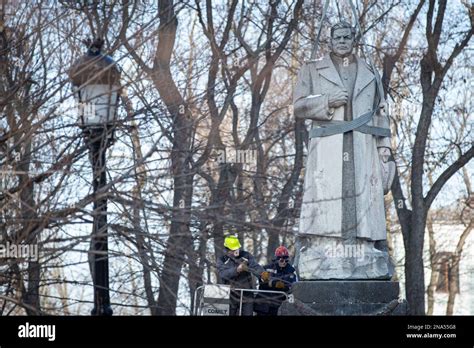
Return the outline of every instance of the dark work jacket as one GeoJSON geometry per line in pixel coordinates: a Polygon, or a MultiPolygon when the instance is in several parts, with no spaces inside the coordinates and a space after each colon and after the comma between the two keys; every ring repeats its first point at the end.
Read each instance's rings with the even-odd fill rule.
{"type": "MultiPolygon", "coordinates": [[[[259,265],[251,254],[245,251],[240,251],[239,257],[230,257],[227,255],[220,257],[217,262],[217,267],[219,276],[224,284],[229,284],[232,288],[253,289],[252,274],[254,274],[258,279],[264,270],[262,266],[259,265]],[[247,259],[248,261],[249,272],[245,272],[237,273],[237,267],[243,262],[243,258],[247,259]]],[[[245,292],[246,298],[253,295],[249,292],[245,292]]]]}
{"type": "Polygon", "coordinates": [[[265,271],[270,273],[270,283],[263,283],[260,285],[260,289],[270,290],[283,291],[288,292],[291,288],[292,284],[297,281],[297,279],[294,267],[291,264],[287,263],[285,267],[281,268],[278,264],[278,260],[271,263],[271,264],[264,266],[265,271]],[[279,289],[275,288],[276,281],[282,281],[285,285],[284,289],[279,289]]]}

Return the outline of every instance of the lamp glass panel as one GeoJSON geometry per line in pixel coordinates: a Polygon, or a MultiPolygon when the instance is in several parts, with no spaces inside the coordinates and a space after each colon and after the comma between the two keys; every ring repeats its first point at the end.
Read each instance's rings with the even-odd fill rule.
{"type": "Polygon", "coordinates": [[[101,125],[114,122],[118,100],[118,96],[119,86],[113,86],[105,84],[95,84],[93,85],[82,86],[80,89],[80,105],[79,110],[85,126],[101,125]]]}

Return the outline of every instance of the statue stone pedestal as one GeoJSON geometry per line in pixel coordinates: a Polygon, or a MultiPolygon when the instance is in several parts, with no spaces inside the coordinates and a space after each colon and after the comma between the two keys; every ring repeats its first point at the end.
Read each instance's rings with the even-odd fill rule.
{"type": "Polygon", "coordinates": [[[296,250],[297,250],[294,265],[298,271],[298,279],[304,280],[390,280],[394,273],[394,268],[391,262],[388,251],[382,248],[378,249],[376,242],[358,238],[348,242],[342,238],[333,237],[311,236],[300,236],[297,237],[296,250]]]}
{"type": "Polygon", "coordinates": [[[320,281],[301,281],[294,284],[292,290],[294,301],[284,301],[279,310],[279,315],[381,315],[407,315],[407,301],[399,301],[399,283],[394,281],[376,280],[322,280],[320,281]]]}

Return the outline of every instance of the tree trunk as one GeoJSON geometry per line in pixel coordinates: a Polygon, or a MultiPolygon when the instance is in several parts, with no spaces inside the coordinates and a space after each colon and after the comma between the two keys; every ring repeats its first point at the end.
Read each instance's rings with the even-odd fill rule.
{"type": "Polygon", "coordinates": [[[424,213],[418,214],[415,210],[412,215],[412,225],[409,246],[406,251],[405,269],[406,279],[406,290],[407,300],[410,306],[410,313],[413,315],[425,315],[424,263],[423,260],[423,241],[426,219],[424,213]]]}
{"type": "MultiPolygon", "coordinates": [[[[34,185],[29,176],[31,161],[32,135],[21,142],[20,135],[22,133],[25,135],[31,126],[30,103],[29,95],[31,84],[27,81],[24,86],[25,91],[24,98],[18,111],[21,118],[19,123],[24,131],[19,134],[15,136],[15,143],[18,144],[16,151],[19,155],[20,160],[17,167],[20,172],[19,177],[19,186],[22,188],[20,194],[21,206],[21,215],[24,222],[20,237],[17,241],[18,244],[22,242],[37,247],[39,253],[38,236],[39,231],[36,227],[37,216],[36,215],[34,195],[34,185]]],[[[27,273],[28,273],[27,291],[24,295],[24,300],[27,305],[26,310],[28,315],[37,315],[41,312],[40,305],[40,296],[39,292],[40,282],[40,265],[39,260],[29,260],[27,273]]]]}
{"type": "Polygon", "coordinates": [[[436,258],[435,259],[436,251],[436,244],[432,222],[432,217],[428,217],[427,226],[429,234],[429,245],[430,261],[431,271],[430,282],[428,286],[427,293],[427,298],[428,302],[427,306],[427,315],[433,315],[435,299],[434,296],[439,276],[439,272],[436,258]]]}
{"type": "MultiPolygon", "coordinates": [[[[224,213],[224,207],[229,198],[231,189],[235,180],[235,176],[231,169],[231,164],[221,164],[218,183],[216,188],[212,192],[210,204],[212,208],[210,217],[213,224],[213,232],[215,263],[224,253],[224,221],[222,217],[224,213]]],[[[220,280],[216,269],[216,277],[219,283],[220,280]]]]}
{"type": "Polygon", "coordinates": [[[457,245],[456,250],[453,256],[451,268],[451,276],[449,280],[449,294],[446,312],[447,315],[453,315],[454,311],[454,307],[455,301],[456,296],[459,291],[458,285],[459,281],[459,265],[461,258],[462,252],[466,241],[469,235],[474,227],[474,220],[471,220],[469,224],[466,228],[461,235],[457,245]]]}
{"type": "Polygon", "coordinates": [[[175,315],[177,296],[182,267],[185,260],[185,255],[189,253],[189,249],[192,245],[192,240],[189,228],[194,175],[190,169],[190,149],[192,124],[190,121],[192,116],[172,77],[170,69],[171,58],[176,37],[178,22],[174,9],[174,2],[170,0],[160,0],[159,5],[159,14],[160,22],[158,35],[159,39],[155,55],[152,75],[154,84],[167,108],[173,121],[172,128],[172,139],[171,168],[173,179],[173,207],[170,230],[160,280],[160,290],[157,302],[159,315],[175,315]]]}
{"type": "MultiPolygon", "coordinates": [[[[192,181],[194,176],[188,173],[188,178],[184,174],[188,172],[184,169],[173,175],[174,179],[174,191],[173,206],[174,208],[170,230],[170,235],[167,244],[160,281],[160,290],[157,303],[158,311],[158,315],[175,315],[179,283],[181,276],[181,272],[185,259],[185,255],[189,255],[189,251],[192,246],[192,240],[189,229],[191,199],[192,197],[192,181]]],[[[171,162],[177,163],[177,159],[171,162]]]]}
{"type": "Polygon", "coordinates": [[[459,263],[460,259],[459,255],[453,255],[450,266],[448,289],[449,293],[446,311],[446,315],[453,315],[454,311],[455,300],[456,296],[459,291],[458,282],[459,284],[459,263]]]}

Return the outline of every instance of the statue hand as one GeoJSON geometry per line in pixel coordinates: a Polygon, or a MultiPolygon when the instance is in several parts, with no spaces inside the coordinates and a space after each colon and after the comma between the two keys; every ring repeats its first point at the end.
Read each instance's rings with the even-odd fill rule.
{"type": "Polygon", "coordinates": [[[347,104],[348,100],[348,92],[345,90],[338,90],[333,94],[329,95],[328,102],[330,108],[336,108],[341,106],[347,104]]]}
{"type": "Polygon", "coordinates": [[[383,147],[378,148],[380,162],[382,173],[382,181],[383,191],[384,195],[388,193],[391,187],[394,177],[396,169],[394,160],[389,161],[389,157],[391,156],[391,152],[390,148],[383,147]]]}
{"type": "Polygon", "coordinates": [[[387,117],[388,116],[387,109],[387,104],[385,102],[381,102],[379,106],[379,115],[383,117],[387,117]]]}
{"type": "Polygon", "coordinates": [[[391,154],[391,150],[389,148],[385,147],[379,147],[378,150],[379,156],[383,163],[386,163],[388,160],[391,154]]]}

